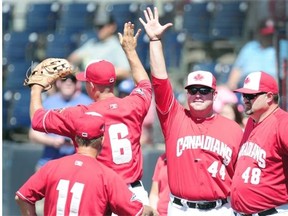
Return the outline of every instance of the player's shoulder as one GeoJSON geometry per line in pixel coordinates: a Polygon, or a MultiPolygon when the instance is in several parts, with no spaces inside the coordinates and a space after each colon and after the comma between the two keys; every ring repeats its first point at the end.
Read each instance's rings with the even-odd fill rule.
{"type": "Polygon", "coordinates": [[[127,97],[136,95],[138,96],[145,97],[149,96],[152,100],[152,85],[150,81],[148,80],[144,80],[140,81],[137,85],[132,91],[130,95],[127,97]]]}
{"type": "Polygon", "coordinates": [[[278,108],[278,109],[274,114],[274,120],[278,122],[278,124],[288,124],[288,112],[287,112],[280,108],[278,108]]]}

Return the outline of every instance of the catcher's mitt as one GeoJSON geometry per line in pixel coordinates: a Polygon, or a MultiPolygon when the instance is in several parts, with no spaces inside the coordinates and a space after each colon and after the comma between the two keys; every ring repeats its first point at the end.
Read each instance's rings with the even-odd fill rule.
{"type": "Polygon", "coordinates": [[[46,91],[52,88],[52,84],[59,78],[63,78],[68,75],[73,73],[72,72],[72,67],[70,63],[65,59],[59,58],[49,58],[44,60],[35,67],[30,74],[26,73],[26,78],[24,81],[24,86],[28,86],[30,87],[35,84],[37,84],[42,86],[45,88],[42,90],[46,91]]]}

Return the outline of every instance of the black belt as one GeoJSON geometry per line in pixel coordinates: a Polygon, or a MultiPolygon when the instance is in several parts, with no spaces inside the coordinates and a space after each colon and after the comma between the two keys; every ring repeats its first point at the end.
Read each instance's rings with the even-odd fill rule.
{"type": "Polygon", "coordinates": [[[131,187],[133,188],[142,186],[141,182],[138,180],[132,183],[130,183],[131,187]]]}
{"type": "MultiPolygon", "coordinates": [[[[217,202],[216,201],[208,202],[198,202],[200,203],[191,202],[187,201],[186,203],[189,208],[195,208],[205,210],[212,209],[216,207],[217,206],[217,202]]],[[[174,197],[173,203],[177,204],[178,205],[183,206],[182,202],[181,204],[181,199],[174,197]]],[[[227,203],[228,203],[227,199],[221,199],[221,206],[227,203]]]]}
{"type": "MultiPolygon", "coordinates": [[[[261,216],[265,216],[272,215],[278,213],[278,211],[274,208],[272,208],[258,213],[255,213],[256,215],[261,216]]],[[[244,216],[251,216],[254,214],[246,214],[238,213],[239,215],[244,216]]],[[[236,215],[237,215],[236,211],[235,214],[236,215]]]]}

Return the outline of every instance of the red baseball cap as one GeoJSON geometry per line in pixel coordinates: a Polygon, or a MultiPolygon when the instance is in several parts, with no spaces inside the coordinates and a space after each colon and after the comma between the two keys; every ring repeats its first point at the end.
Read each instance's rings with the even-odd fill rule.
{"type": "Polygon", "coordinates": [[[274,21],[270,19],[265,20],[267,19],[263,20],[261,24],[260,25],[260,30],[259,30],[261,35],[270,35],[274,33],[275,31],[274,21]]]}
{"type": "Polygon", "coordinates": [[[185,87],[185,89],[193,85],[201,85],[209,87],[213,89],[216,89],[216,79],[211,72],[205,71],[193,71],[195,72],[190,72],[187,79],[187,84],[185,87]]]}
{"type": "Polygon", "coordinates": [[[95,139],[99,137],[103,136],[105,127],[104,125],[105,123],[103,118],[102,115],[96,112],[86,112],[77,118],[76,118],[73,124],[74,124],[75,131],[77,136],[88,140],[95,139]]]}
{"type": "Polygon", "coordinates": [[[265,92],[271,92],[275,94],[276,94],[279,92],[278,85],[274,77],[264,72],[260,71],[256,72],[253,72],[251,73],[245,78],[243,88],[240,88],[233,91],[236,92],[247,94],[253,94],[265,92]]]}
{"type": "Polygon", "coordinates": [[[87,66],[84,72],[81,72],[76,75],[77,80],[81,81],[85,81],[92,82],[96,84],[108,85],[114,83],[115,83],[116,79],[115,69],[113,64],[109,62],[104,60],[100,60],[100,61],[93,62],[87,65],[87,66]]]}

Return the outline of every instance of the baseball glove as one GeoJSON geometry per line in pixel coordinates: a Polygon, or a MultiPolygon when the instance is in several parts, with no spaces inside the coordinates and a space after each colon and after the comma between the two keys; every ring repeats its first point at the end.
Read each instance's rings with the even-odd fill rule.
{"type": "Polygon", "coordinates": [[[43,91],[46,91],[52,88],[52,85],[57,79],[62,78],[70,74],[72,74],[72,67],[69,62],[65,59],[59,58],[49,58],[44,60],[40,63],[32,70],[30,74],[26,73],[26,78],[24,81],[24,86],[28,86],[30,87],[35,84],[36,84],[40,85],[44,87],[43,91]]]}

